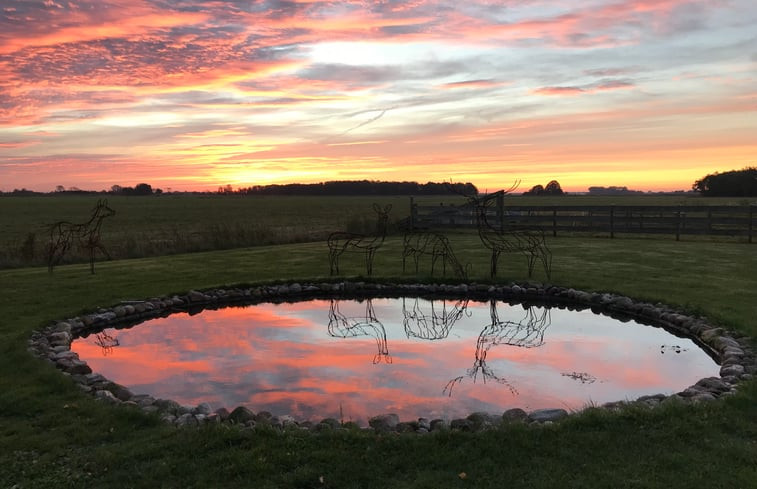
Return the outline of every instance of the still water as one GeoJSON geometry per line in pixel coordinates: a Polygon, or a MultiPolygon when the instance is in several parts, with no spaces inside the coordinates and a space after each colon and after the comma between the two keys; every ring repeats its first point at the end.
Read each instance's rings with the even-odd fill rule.
{"type": "Polygon", "coordinates": [[[377,298],[366,300],[321,300],[276,304],[269,303],[204,311],[195,315],[182,313],[147,321],[129,329],[110,329],[75,341],[72,347],[93,370],[137,393],[172,399],[186,406],[207,402],[214,408],[244,405],[251,409],[318,421],[328,416],[365,425],[369,416],[388,412],[397,413],[401,419],[463,417],[474,411],[500,413],[515,406],[527,410],[550,408],[580,409],[588,404],[636,398],[642,395],[677,392],[705,377],[718,376],[719,366],[691,340],[673,335],[663,329],[630,321],[624,322],[586,310],[576,311],[495,301],[435,300],[416,298],[377,298]]]}

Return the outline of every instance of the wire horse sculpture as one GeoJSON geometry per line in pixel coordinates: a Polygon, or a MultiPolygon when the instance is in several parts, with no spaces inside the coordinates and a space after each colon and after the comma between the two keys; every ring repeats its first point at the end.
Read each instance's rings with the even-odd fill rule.
{"type": "Polygon", "coordinates": [[[94,268],[95,254],[98,250],[109,259],[111,258],[101,241],[100,231],[103,219],[115,215],[115,211],[108,206],[107,200],[100,199],[93,209],[90,219],[84,223],[77,224],[66,221],[60,221],[50,225],[50,239],[47,256],[48,270],[51,274],[54,267],[60,263],[65,255],[76,241],[81,248],[88,250],[91,274],[95,273],[94,268]]]}
{"type": "Polygon", "coordinates": [[[402,310],[404,318],[403,323],[406,334],[408,338],[417,338],[427,340],[438,340],[447,338],[453,326],[465,314],[471,315],[467,310],[469,299],[458,300],[448,309],[446,300],[442,300],[441,312],[435,306],[435,301],[430,301],[431,314],[428,314],[421,310],[418,297],[416,298],[411,309],[407,308],[405,298],[403,298],[402,310]]]}
{"type": "MultiPolygon", "coordinates": [[[[465,373],[476,382],[480,373],[484,384],[489,379],[506,386],[514,396],[519,394],[516,388],[506,379],[497,375],[486,363],[487,354],[491,348],[503,344],[523,348],[534,348],[544,344],[544,332],[551,323],[549,309],[543,307],[543,312],[538,316],[534,311],[533,306],[524,306],[526,314],[519,322],[507,321],[501,321],[498,316],[495,300],[490,300],[490,307],[491,323],[487,324],[479,334],[476,347],[474,365],[465,373]]],[[[460,376],[448,381],[442,392],[451,397],[454,387],[462,382],[465,376],[460,376]]]]}
{"type": "Polygon", "coordinates": [[[368,275],[372,274],[373,259],[377,249],[381,247],[385,239],[387,231],[387,223],[390,211],[392,206],[389,204],[382,209],[379,205],[374,203],[372,208],[378,215],[375,235],[369,235],[345,232],[334,232],[328,238],[330,269],[330,275],[339,274],[339,257],[345,252],[359,252],[365,254],[366,271],[368,275]]]}
{"type": "Polygon", "coordinates": [[[431,275],[433,276],[436,263],[439,258],[442,258],[443,275],[446,274],[446,268],[448,263],[457,277],[463,279],[467,279],[467,272],[455,255],[447,237],[442,234],[426,231],[407,231],[404,236],[403,261],[403,273],[405,272],[407,256],[411,256],[414,259],[416,275],[418,273],[420,256],[426,254],[431,256],[431,275]]]}
{"type": "Polygon", "coordinates": [[[541,262],[544,268],[547,278],[551,278],[552,254],[546,243],[543,230],[533,230],[513,229],[507,230],[494,228],[487,220],[487,213],[495,197],[510,192],[509,191],[500,191],[480,199],[475,197],[468,196],[469,202],[474,208],[479,236],[484,246],[492,250],[490,274],[492,278],[496,277],[498,260],[501,253],[523,253],[528,259],[528,274],[530,278],[533,274],[533,270],[537,259],[541,262]]]}
{"type": "Polygon", "coordinates": [[[338,301],[332,299],[330,303],[328,330],[328,334],[333,337],[340,338],[346,338],[366,336],[374,338],[376,341],[378,351],[373,360],[373,364],[384,362],[388,364],[392,364],[392,358],[388,350],[386,331],[382,323],[376,318],[371,299],[366,299],[366,311],[364,317],[347,317],[339,310],[338,301]]]}

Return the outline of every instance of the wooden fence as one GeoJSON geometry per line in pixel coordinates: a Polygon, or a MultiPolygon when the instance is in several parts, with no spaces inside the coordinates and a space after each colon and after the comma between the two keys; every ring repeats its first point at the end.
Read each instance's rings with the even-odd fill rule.
{"type": "MultiPolygon", "coordinates": [[[[502,229],[540,229],[555,236],[561,233],[586,233],[607,235],[612,238],[619,234],[648,234],[671,235],[680,240],[681,235],[700,235],[745,237],[751,244],[757,227],[757,205],[676,206],[564,205],[522,206],[505,206],[501,195],[489,211],[488,217],[489,223],[502,229]]],[[[456,227],[476,227],[476,220],[473,208],[467,205],[456,206],[452,205],[420,206],[411,197],[409,224],[413,229],[456,227]]]]}

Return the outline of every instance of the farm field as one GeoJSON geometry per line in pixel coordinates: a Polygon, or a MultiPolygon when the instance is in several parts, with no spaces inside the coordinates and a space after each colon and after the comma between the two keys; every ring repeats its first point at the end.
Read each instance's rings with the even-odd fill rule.
{"type": "MultiPolygon", "coordinates": [[[[114,259],[132,258],[253,246],[324,240],[332,231],[372,232],[375,227],[375,215],[372,210],[372,203],[391,204],[390,230],[410,214],[410,197],[326,197],[165,194],[160,196],[52,195],[20,197],[0,196],[0,268],[44,265],[50,225],[58,221],[87,222],[98,199],[105,198],[116,214],[102,222],[102,241],[114,259]]],[[[742,198],[705,198],[691,195],[673,196],[582,196],[542,197],[507,195],[504,205],[734,205],[747,203],[742,198]]],[[[451,195],[415,198],[418,205],[457,204],[464,202],[460,196],[451,195]]],[[[85,261],[84,255],[72,253],[69,261],[85,261]]]]}
{"type": "MultiPolygon", "coordinates": [[[[475,487],[697,487],[757,487],[757,381],[748,381],[739,394],[716,402],[690,406],[673,403],[654,410],[635,408],[612,413],[590,408],[556,425],[538,427],[512,426],[479,434],[453,432],[425,435],[382,435],[353,431],[318,434],[245,431],[223,426],[178,430],[140,412],[110,407],[94,401],[55,369],[26,352],[31,331],[54,320],[126,301],[198,289],[275,281],[330,280],[325,237],[331,230],[372,228],[371,203],[393,204],[392,220],[407,216],[408,198],[342,198],[324,199],[266,198],[267,202],[254,202],[230,197],[163,197],[108,199],[118,214],[103,226],[103,242],[117,250],[116,242],[172,226],[210,231],[217,222],[260,224],[264,234],[283,228],[279,244],[259,242],[212,251],[98,261],[95,276],[84,263],[61,265],[51,276],[43,265],[0,270],[0,460],[0,487],[475,487]],[[294,237],[290,229],[306,227],[313,234],[294,237]]],[[[740,334],[757,338],[757,245],[731,242],[559,237],[547,240],[554,256],[552,283],[587,290],[618,292],[639,299],[675,305],[740,334]]],[[[22,241],[29,228],[73,216],[86,216],[95,198],[65,197],[0,198],[0,228],[5,239],[22,241]]],[[[394,233],[376,255],[373,279],[383,281],[443,280],[426,276],[429,264],[424,262],[420,276],[401,272],[402,236],[394,233]]],[[[472,267],[471,281],[488,282],[489,256],[474,231],[449,236],[458,258],[472,267]]],[[[528,280],[525,260],[506,255],[500,259],[500,282],[528,280]]],[[[362,257],[356,255],[341,262],[343,276],[362,280],[362,257]]],[[[538,267],[532,280],[547,281],[538,267]]]]}

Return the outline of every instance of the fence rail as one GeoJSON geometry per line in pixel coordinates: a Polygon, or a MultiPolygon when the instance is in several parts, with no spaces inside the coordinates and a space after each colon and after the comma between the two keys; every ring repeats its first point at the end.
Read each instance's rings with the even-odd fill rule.
{"type": "MultiPolygon", "coordinates": [[[[648,234],[671,235],[680,240],[681,235],[700,235],[745,237],[752,244],[757,225],[757,205],[679,206],[644,206],[598,205],[594,206],[580,205],[505,206],[500,197],[489,212],[489,223],[504,228],[532,229],[539,228],[555,236],[561,233],[601,233],[613,238],[620,234],[648,234]]],[[[456,206],[452,205],[420,206],[411,199],[409,225],[415,228],[476,227],[475,215],[472,208],[466,205],[456,206]]]]}

